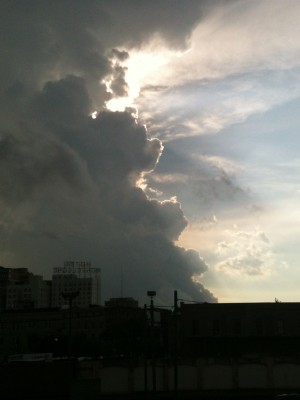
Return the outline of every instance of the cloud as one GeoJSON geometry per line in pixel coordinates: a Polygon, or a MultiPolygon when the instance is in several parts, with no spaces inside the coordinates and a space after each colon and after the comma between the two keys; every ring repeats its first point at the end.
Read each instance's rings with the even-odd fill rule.
{"type": "Polygon", "coordinates": [[[2,123],[0,137],[0,184],[2,189],[0,195],[0,250],[1,264],[9,266],[23,266],[50,277],[53,268],[68,259],[87,259],[103,270],[103,298],[120,295],[121,269],[124,277],[123,293],[145,301],[147,289],[156,290],[160,301],[171,302],[173,289],[177,289],[186,297],[201,301],[216,301],[215,297],[201,283],[193,281],[193,275],[202,275],[208,267],[195,251],[182,248],[175,244],[187,223],[180,204],[174,197],[161,200],[150,199],[138,185],[141,179],[155,169],[162,155],[163,146],[160,140],[150,137],[145,126],[138,121],[131,108],[123,112],[111,112],[104,107],[111,98],[125,95],[127,91],[125,69],[121,64],[128,56],[128,46],[137,47],[144,41],[159,35],[172,46],[182,48],[198,17],[199,2],[191,1],[188,8],[181,2],[152,3],[144,2],[114,2],[74,1],[71,8],[66,0],[58,3],[29,1],[25,4],[5,1],[2,6],[0,30],[5,40],[2,47],[4,61],[1,66],[0,118],[2,123]],[[173,23],[178,14],[182,19],[179,27],[173,23]],[[111,93],[106,90],[108,80],[111,93]]]}
{"type": "Polygon", "coordinates": [[[241,167],[236,163],[233,161],[220,156],[213,156],[203,155],[199,158],[208,163],[214,167],[222,171],[229,176],[229,175],[233,176],[232,175],[236,174],[236,172],[241,170],[241,167]]]}
{"type": "Polygon", "coordinates": [[[216,155],[202,154],[199,150],[197,153],[198,144],[185,148],[183,146],[179,149],[176,143],[165,143],[164,156],[153,173],[145,178],[148,182],[149,186],[157,191],[159,198],[163,199],[167,197],[176,196],[180,203],[184,205],[185,214],[191,222],[200,224],[212,215],[220,216],[218,215],[227,211],[245,210],[253,206],[256,202],[252,195],[236,177],[243,168],[240,164],[236,163],[225,157],[219,156],[216,148],[211,147],[216,153],[216,155]]]}
{"type": "Polygon", "coordinates": [[[228,76],[209,79],[197,77],[192,81],[180,83],[180,74],[178,79],[174,78],[169,87],[157,93],[146,90],[142,91],[137,103],[141,108],[140,117],[146,121],[150,132],[166,142],[199,136],[214,135],[229,131],[231,127],[244,123],[253,116],[266,113],[279,106],[299,97],[299,68],[295,67],[287,71],[262,69],[258,71],[240,71],[228,76]],[[157,107],[152,107],[153,103],[157,107]]]}
{"type": "Polygon", "coordinates": [[[151,178],[152,182],[162,183],[165,184],[186,182],[186,181],[188,178],[188,176],[184,174],[180,173],[168,173],[170,174],[164,173],[160,173],[158,174],[154,174],[151,178]]]}
{"type": "Polygon", "coordinates": [[[199,22],[192,34],[190,40],[190,51],[186,53],[184,57],[172,59],[173,68],[169,70],[170,81],[191,81],[197,79],[213,79],[248,71],[267,69],[269,70],[280,69],[284,70],[293,68],[299,65],[300,48],[297,38],[299,34],[299,26],[296,21],[300,6],[298,0],[289,0],[284,4],[279,0],[272,1],[272,7],[268,0],[260,1],[255,0],[250,2],[236,1],[222,2],[211,8],[199,22]]]}
{"type": "Polygon", "coordinates": [[[270,275],[275,264],[275,258],[272,247],[272,243],[265,233],[259,230],[249,231],[240,231],[236,229],[231,231],[227,231],[228,240],[226,241],[219,242],[216,251],[219,261],[217,261],[214,267],[216,270],[231,275],[245,276],[257,278],[265,277],[270,275]]]}
{"type": "MultiPolygon", "coordinates": [[[[215,2],[213,6],[206,9],[194,28],[189,41],[188,47],[180,52],[169,51],[164,44],[158,43],[155,48],[156,56],[165,55],[165,62],[155,74],[150,68],[148,75],[143,77],[141,95],[136,101],[141,107],[140,115],[148,123],[150,132],[166,141],[170,141],[195,136],[220,133],[231,126],[245,121],[251,116],[262,113],[299,96],[299,72],[300,48],[297,39],[299,35],[299,27],[297,23],[297,11],[299,11],[299,1],[291,0],[284,4],[279,0],[272,1],[272,7],[267,0],[250,2],[240,1],[215,2]],[[155,91],[149,91],[149,84],[160,88],[159,97],[155,91]]],[[[146,45],[140,49],[140,55],[149,50],[146,45]]]]}

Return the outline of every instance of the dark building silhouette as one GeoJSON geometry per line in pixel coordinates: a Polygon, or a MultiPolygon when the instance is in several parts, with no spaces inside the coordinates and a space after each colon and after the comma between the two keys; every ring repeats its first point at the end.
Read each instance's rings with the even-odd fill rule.
{"type": "Polygon", "coordinates": [[[119,298],[112,298],[105,302],[105,307],[112,307],[129,308],[137,308],[138,306],[138,301],[130,297],[123,297],[119,298]]]}
{"type": "Polygon", "coordinates": [[[223,304],[213,303],[191,304],[181,304],[180,311],[180,319],[179,338],[181,354],[187,356],[228,356],[252,354],[263,355],[291,355],[300,354],[300,303],[285,303],[276,302],[272,303],[233,303],[223,304]]]}
{"type": "Polygon", "coordinates": [[[42,277],[29,272],[27,268],[10,268],[0,267],[0,310],[9,309],[16,309],[35,308],[50,307],[51,293],[51,281],[44,281],[42,277]]]}
{"type": "Polygon", "coordinates": [[[272,398],[274,394],[299,390],[300,354],[300,303],[246,303],[224,304],[209,303],[195,304],[181,304],[176,312],[157,307],[137,307],[135,299],[109,299],[106,306],[93,306],[86,308],[75,306],[71,309],[59,308],[11,310],[3,310],[0,314],[0,336],[1,372],[5,383],[1,393],[22,393],[25,389],[29,395],[25,398],[33,398],[38,389],[41,397],[45,388],[56,395],[68,394],[71,386],[75,390],[81,387],[80,399],[89,391],[95,398],[101,394],[137,393],[163,391],[172,398],[175,392],[183,396],[188,392],[194,398],[209,392],[208,398],[219,398],[225,395],[243,398],[272,398]],[[13,386],[16,381],[20,384],[13,386]]]}
{"type": "Polygon", "coordinates": [[[68,355],[70,338],[72,342],[72,356],[101,356],[110,357],[135,355],[137,358],[143,351],[143,346],[147,328],[147,318],[143,308],[122,305],[113,307],[92,306],[87,308],[72,307],[71,313],[69,308],[47,308],[43,309],[3,310],[0,314],[0,353],[4,361],[9,355],[27,353],[51,353],[56,357],[63,357],[68,355]]]}

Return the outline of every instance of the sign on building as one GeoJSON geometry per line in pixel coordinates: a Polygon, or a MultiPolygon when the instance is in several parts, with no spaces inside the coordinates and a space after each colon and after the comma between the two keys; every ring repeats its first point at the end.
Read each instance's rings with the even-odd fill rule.
{"type": "Polygon", "coordinates": [[[63,267],[55,267],[53,270],[53,274],[65,275],[68,274],[73,274],[79,277],[97,276],[101,271],[101,269],[99,268],[92,267],[91,262],[87,261],[65,261],[63,267]]]}

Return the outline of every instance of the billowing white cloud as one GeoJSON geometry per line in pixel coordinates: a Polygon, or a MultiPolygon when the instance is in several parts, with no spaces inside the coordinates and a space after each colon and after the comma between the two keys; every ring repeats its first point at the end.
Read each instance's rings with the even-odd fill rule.
{"type": "Polygon", "coordinates": [[[271,243],[265,233],[259,230],[249,231],[243,231],[236,229],[231,231],[227,231],[226,235],[228,239],[219,243],[217,247],[216,252],[219,260],[214,267],[217,271],[221,271],[227,274],[251,277],[265,277],[270,275],[273,264],[276,262],[271,243]]]}

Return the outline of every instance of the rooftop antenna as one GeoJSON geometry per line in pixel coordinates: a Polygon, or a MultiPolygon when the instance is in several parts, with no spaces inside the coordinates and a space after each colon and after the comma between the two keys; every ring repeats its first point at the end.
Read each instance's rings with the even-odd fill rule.
{"type": "Polygon", "coordinates": [[[281,303],[281,301],[277,298],[275,298],[275,303],[281,303]]]}

